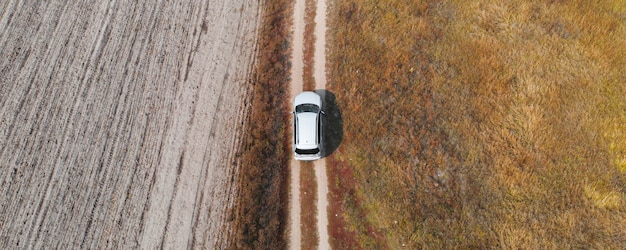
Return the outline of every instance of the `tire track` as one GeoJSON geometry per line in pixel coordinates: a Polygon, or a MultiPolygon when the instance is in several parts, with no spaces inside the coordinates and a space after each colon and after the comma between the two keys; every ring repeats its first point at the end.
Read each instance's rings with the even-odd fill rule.
{"type": "MultiPolygon", "coordinates": [[[[316,89],[322,90],[326,90],[326,30],[327,28],[326,23],[327,9],[326,0],[316,0],[316,4],[315,29],[314,33],[316,38],[315,42],[314,61],[314,74],[316,89]]],[[[326,158],[314,162],[314,167],[317,185],[317,225],[319,240],[319,249],[330,249],[328,230],[328,216],[327,212],[328,204],[328,181],[326,163],[326,158]]]]}
{"type": "MultiPolygon", "coordinates": [[[[303,91],[303,52],[304,34],[305,0],[296,0],[294,5],[293,36],[293,45],[292,56],[290,101],[294,100],[295,96],[303,91]]],[[[301,223],[300,216],[301,212],[300,197],[300,162],[292,158],[290,162],[289,204],[289,249],[301,249],[301,223]]],[[[292,131],[290,139],[292,143],[294,140],[292,131]]],[[[289,116],[291,117],[290,123],[293,124],[293,116],[289,116]]]]}

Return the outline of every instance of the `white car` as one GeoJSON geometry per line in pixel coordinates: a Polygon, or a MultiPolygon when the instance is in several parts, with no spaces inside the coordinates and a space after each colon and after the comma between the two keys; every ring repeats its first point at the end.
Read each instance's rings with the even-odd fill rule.
{"type": "Polygon", "coordinates": [[[321,139],[322,137],[321,114],[323,114],[321,97],[316,92],[303,92],[296,96],[294,101],[293,122],[293,140],[294,158],[297,160],[309,161],[316,160],[321,158],[321,139]]]}

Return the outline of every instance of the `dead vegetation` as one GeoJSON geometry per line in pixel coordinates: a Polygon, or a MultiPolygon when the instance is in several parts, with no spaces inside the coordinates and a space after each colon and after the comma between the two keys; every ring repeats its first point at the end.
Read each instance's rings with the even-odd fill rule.
{"type": "MultiPolygon", "coordinates": [[[[315,86],[315,80],[313,74],[314,53],[315,49],[314,46],[316,37],[314,33],[315,25],[314,19],[316,14],[316,0],[305,0],[305,18],[304,16],[305,27],[303,41],[303,59],[304,63],[303,68],[303,87],[302,85],[304,91],[310,91],[314,90],[315,86]]],[[[293,76],[296,77],[301,77],[299,76],[293,76]]]]}
{"type": "Polygon", "coordinates": [[[313,164],[312,162],[300,162],[300,189],[301,217],[300,221],[301,223],[301,230],[302,234],[301,241],[301,245],[302,249],[318,249],[318,244],[319,238],[317,228],[317,212],[316,203],[318,196],[316,191],[317,189],[316,177],[313,164]]]}
{"type": "Polygon", "coordinates": [[[236,210],[234,216],[236,233],[231,240],[231,249],[283,249],[287,246],[283,236],[287,217],[287,192],[289,148],[286,138],[288,130],[288,109],[286,100],[289,80],[289,29],[291,10],[287,1],[264,1],[262,26],[260,30],[256,67],[256,72],[251,83],[253,90],[251,106],[252,110],[247,122],[244,144],[241,150],[242,166],[239,178],[241,194],[236,203],[236,210]]]}
{"type": "Polygon", "coordinates": [[[388,248],[436,246],[443,248],[618,248],[626,244],[626,139],[626,4],[621,1],[469,1],[463,0],[410,2],[399,0],[374,1],[340,0],[331,3],[330,77],[329,88],[336,96],[343,115],[344,139],[341,146],[328,162],[331,194],[330,223],[331,243],[334,248],[388,248]]]}

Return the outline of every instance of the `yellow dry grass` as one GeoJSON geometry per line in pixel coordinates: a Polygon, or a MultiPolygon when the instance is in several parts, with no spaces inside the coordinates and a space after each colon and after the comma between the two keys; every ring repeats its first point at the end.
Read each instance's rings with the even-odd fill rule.
{"type": "Polygon", "coordinates": [[[351,247],[396,249],[401,247],[472,248],[621,248],[626,242],[626,1],[609,0],[535,1],[460,0],[420,1],[386,0],[382,1],[338,0],[332,4],[330,53],[330,90],[334,92],[343,115],[344,135],[342,144],[334,156],[330,168],[349,176],[333,177],[331,191],[344,221],[330,223],[339,227],[329,231],[352,239],[336,238],[332,245],[346,248],[345,242],[354,242],[351,247]],[[344,178],[353,178],[355,183],[346,182],[344,178]]]}

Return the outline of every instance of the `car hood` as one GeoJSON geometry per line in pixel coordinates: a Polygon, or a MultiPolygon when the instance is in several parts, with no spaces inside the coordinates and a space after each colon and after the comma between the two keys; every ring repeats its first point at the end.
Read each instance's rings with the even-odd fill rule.
{"type": "Polygon", "coordinates": [[[309,92],[303,92],[299,94],[295,97],[294,104],[294,108],[299,105],[308,103],[318,105],[316,106],[321,107],[321,98],[317,93],[308,91],[309,92]]]}

